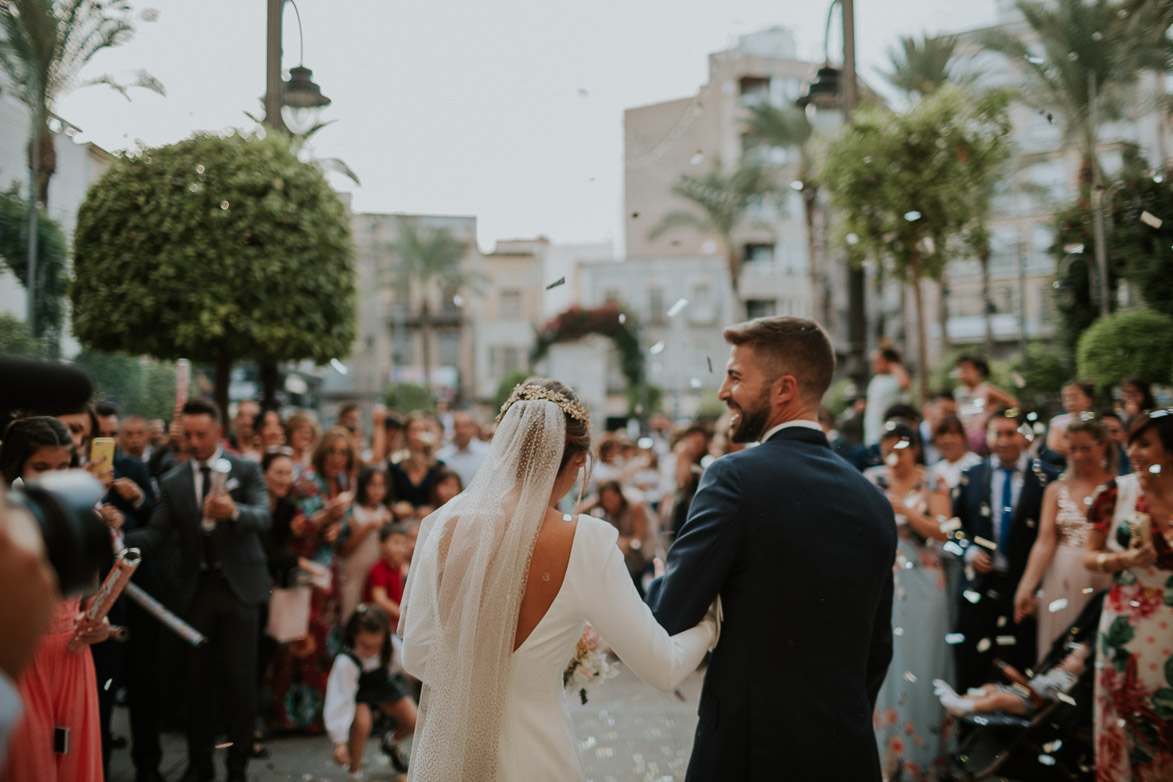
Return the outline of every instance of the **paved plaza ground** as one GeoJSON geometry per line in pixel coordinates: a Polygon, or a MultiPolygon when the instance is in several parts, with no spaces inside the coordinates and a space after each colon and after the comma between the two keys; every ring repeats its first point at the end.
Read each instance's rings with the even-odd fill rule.
{"type": "MultiPolygon", "coordinates": [[[[621,664],[619,675],[591,692],[588,704],[571,706],[587,782],[672,782],[683,779],[691,747],[703,674],[695,673],[680,687],[680,696],[662,693],[641,682],[621,664]]],[[[251,762],[248,775],[252,782],[313,782],[345,780],[346,774],[331,763],[331,749],[327,737],[278,737],[267,742],[271,757],[251,762]]],[[[187,764],[182,735],[165,733],[163,773],[170,782],[177,782],[187,764]]],[[[396,775],[374,742],[366,751],[366,779],[381,782],[397,779],[396,775]]],[[[111,766],[110,782],[134,782],[134,772],[128,750],[114,750],[111,766]]],[[[126,709],[117,708],[114,717],[114,730],[122,735],[130,735],[126,709]]],[[[224,779],[223,753],[217,753],[217,779],[224,779]]]]}

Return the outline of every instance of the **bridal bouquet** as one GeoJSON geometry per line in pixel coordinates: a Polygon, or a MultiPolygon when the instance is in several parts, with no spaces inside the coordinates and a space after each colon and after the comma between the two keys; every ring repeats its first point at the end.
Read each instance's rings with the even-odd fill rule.
{"type": "Polygon", "coordinates": [[[588,622],[584,628],[581,636],[576,645],[574,654],[563,674],[564,685],[567,690],[578,693],[584,706],[588,701],[587,689],[594,685],[596,681],[602,681],[618,675],[618,667],[608,661],[608,651],[602,639],[588,622]]]}

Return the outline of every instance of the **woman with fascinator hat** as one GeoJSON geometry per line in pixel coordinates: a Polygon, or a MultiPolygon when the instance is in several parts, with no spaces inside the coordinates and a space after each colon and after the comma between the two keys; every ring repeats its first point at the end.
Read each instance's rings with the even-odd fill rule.
{"type": "Polygon", "coordinates": [[[570,388],[555,380],[532,378],[517,386],[505,404],[486,460],[467,489],[423,521],[402,604],[403,666],[424,683],[411,760],[410,781],[582,779],[562,675],[588,620],[620,658],[644,681],[669,692],[693,671],[715,640],[716,626],[711,617],[675,636],[668,636],[639,597],[629,577],[613,525],[591,516],[562,514],[556,507],[586,465],[590,442],[588,412],[570,388]]]}

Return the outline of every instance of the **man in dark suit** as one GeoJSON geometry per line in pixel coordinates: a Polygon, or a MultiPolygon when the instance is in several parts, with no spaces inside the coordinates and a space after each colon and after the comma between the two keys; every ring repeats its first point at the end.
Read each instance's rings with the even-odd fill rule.
{"type": "Polygon", "coordinates": [[[1041,504],[1045,486],[1057,477],[1056,470],[1027,454],[1026,419],[1017,408],[1001,410],[987,424],[987,440],[992,456],[964,472],[954,495],[954,514],[962,524],[965,568],[958,605],[958,632],[965,637],[956,647],[958,689],[962,692],[990,680],[990,665],[996,657],[1023,670],[1036,664],[1036,621],[1029,616],[1017,624],[1013,622],[1013,598],[1037,536],[1041,504]]]}
{"type": "MultiPolygon", "coordinates": [[[[110,752],[115,742],[110,725],[116,691],[126,685],[132,739],[131,755],[136,769],[136,782],[160,782],[162,777],[158,770],[162,757],[159,733],[159,661],[160,627],[158,622],[126,597],[121,597],[110,612],[111,624],[124,625],[131,631],[125,644],[110,640],[91,647],[99,689],[99,710],[102,735],[103,766],[108,775],[110,752]]],[[[112,483],[102,501],[101,513],[111,525],[127,533],[147,526],[155,505],[155,493],[146,463],[119,451],[114,455],[112,483]]],[[[103,401],[94,405],[98,428],[95,436],[118,440],[121,429],[119,411],[113,404],[103,401]]],[[[159,563],[148,559],[134,574],[133,581],[150,594],[159,596],[155,575],[159,563]]]]}
{"type": "Polygon", "coordinates": [[[879,780],[881,774],[872,720],[873,706],[892,655],[891,616],[896,529],[890,503],[860,473],[833,453],[817,422],[817,409],[834,373],[834,354],[825,332],[813,321],[787,317],[762,318],[727,328],[723,334],[732,347],[720,396],[731,412],[731,438],[736,442],[763,444],[718,459],[706,469],[684,525],[669,552],[666,574],[652,583],[647,599],[659,622],[672,634],[695,625],[719,595],[724,615],[720,639],[706,674],[687,780],[879,780]]]}
{"type": "Polygon", "coordinates": [[[190,658],[188,747],[189,765],[182,779],[191,782],[213,779],[212,750],[218,721],[212,713],[212,693],[219,683],[213,676],[214,654],[223,675],[225,719],[231,744],[227,761],[229,782],[242,782],[253,741],[259,605],[269,597],[270,586],[262,538],[271,525],[266,490],[258,465],[223,452],[220,412],[214,403],[194,398],[182,410],[183,439],[191,458],[167,474],[160,482],[160,498],[148,527],[126,534],[126,544],[143,548],[146,556],[170,546],[168,560],[172,606],[180,615],[208,638],[208,644],[193,650],[190,658]],[[230,469],[222,493],[214,492],[215,469],[219,460],[226,460],[230,469]]]}

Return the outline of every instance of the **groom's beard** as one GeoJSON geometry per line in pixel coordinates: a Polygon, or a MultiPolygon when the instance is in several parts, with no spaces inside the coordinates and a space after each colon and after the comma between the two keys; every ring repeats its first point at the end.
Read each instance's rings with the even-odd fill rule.
{"type": "Polygon", "coordinates": [[[735,443],[748,443],[757,441],[764,432],[769,419],[770,411],[769,399],[770,389],[768,385],[759,397],[753,407],[740,407],[740,416],[737,424],[731,429],[730,438],[735,443]]]}

